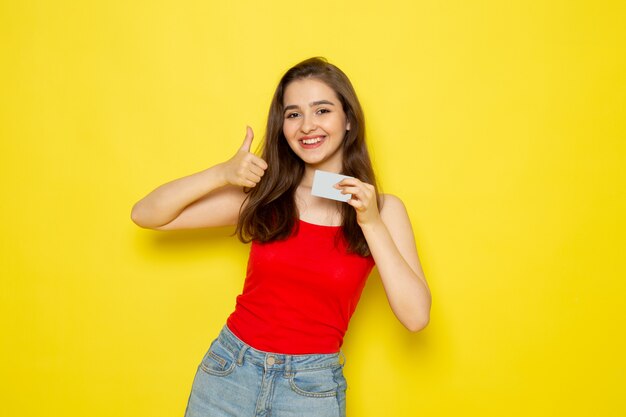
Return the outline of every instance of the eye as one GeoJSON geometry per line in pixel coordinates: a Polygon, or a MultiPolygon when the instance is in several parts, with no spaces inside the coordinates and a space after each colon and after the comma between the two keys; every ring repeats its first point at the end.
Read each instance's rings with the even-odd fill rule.
{"type": "Polygon", "coordinates": [[[318,110],[317,113],[320,114],[330,113],[331,112],[330,110],[325,108],[322,108],[318,110]]]}
{"type": "Polygon", "coordinates": [[[288,119],[291,118],[295,118],[299,116],[299,113],[295,112],[291,112],[293,113],[289,113],[284,117],[288,119]]]}

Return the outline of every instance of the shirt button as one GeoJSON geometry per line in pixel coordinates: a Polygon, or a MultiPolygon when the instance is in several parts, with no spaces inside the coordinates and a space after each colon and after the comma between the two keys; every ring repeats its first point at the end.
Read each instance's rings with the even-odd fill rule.
{"type": "Polygon", "coordinates": [[[269,356],[267,359],[267,365],[271,366],[275,364],[276,363],[276,359],[272,356],[269,356]]]}

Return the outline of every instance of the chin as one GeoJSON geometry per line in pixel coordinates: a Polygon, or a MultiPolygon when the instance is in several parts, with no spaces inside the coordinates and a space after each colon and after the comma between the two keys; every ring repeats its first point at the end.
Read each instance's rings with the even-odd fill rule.
{"type": "Polygon", "coordinates": [[[325,161],[326,163],[326,158],[301,158],[301,159],[305,164],[310,165],[314,165],[312,166],[323,164],[325,161]]]}

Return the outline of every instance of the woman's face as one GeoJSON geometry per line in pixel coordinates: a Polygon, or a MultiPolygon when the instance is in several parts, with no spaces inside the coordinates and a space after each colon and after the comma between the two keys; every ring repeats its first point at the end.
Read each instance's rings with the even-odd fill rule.
{"type": "Polygon", "coordinates": [[[314,78],[306,78],[291,82],[284,91],[283,104],[284,108],[283,121],[283,133],[290,147],[306,164],[315,168],[338,173],[342,167],[342,144],[346,131],[351,128],[340,102],[334,90],[322,81],[314,78]]]}

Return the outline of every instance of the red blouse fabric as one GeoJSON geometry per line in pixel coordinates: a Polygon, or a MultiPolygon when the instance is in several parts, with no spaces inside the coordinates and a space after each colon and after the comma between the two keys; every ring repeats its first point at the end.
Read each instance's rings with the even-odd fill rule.
{"type": "Polygon", "coordinates": [[[347,243],[342,239],[340,226],[326,226],[300,221],[289,239],[266,243],[252,242],[243,292],[237,297],[235,310],[226,321],[229,329],[244,342],[259,350],[276,353],[291,354],[334,353],[339,351],[350,319],[357,305],[368,276],[374,265],[373,258],[347,253],[347,243]]]}

